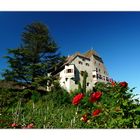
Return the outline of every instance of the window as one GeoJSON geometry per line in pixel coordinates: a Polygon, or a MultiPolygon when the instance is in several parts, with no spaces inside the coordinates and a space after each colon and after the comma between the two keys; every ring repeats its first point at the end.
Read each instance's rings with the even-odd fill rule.
{"type": "Polygon", "coordinates": [[[87,83],[87,86],[89,86],[89,83],[87,83]]]}
{"type": "Polygon", "coordinates": [[[99,75],[97,73],[97,79],[99,79],[99,75]]]}
{"type": "Polygon", "coordinates": [[[98,72],[98,69],[96,67],[96,72],[98,72]]]}
{"type": "Polygon", "coordinates": [[[102,75],[100,75],[100,79],[103,79],[102,75]]]}
{"type": "Polygon", "coordinates": [[[82,58],[83,61],[86,61],[84,60],[86,59],[82,58]]]}
{"type": "Polygon", "coordinates": [[[75,80],[75,84],[78,84],[79,81],[77,80],[75,80]]]}
{"type": "Polygon", "coordinates": [[[68,79],[69,78],[64,79],[67,81],[68,79]]]}
{"type": "Polygon", "coordinates": [[[67,69],[67,73],[72,73],[72,69],[67,69]]]}
{"type": "Polygon", "coordinates": [[[97,75],[93,75],[93,78],[97,77],[95,76],[97,75]]]}
{"type": "Polygon", "coordinates": [[[82,65],[83,64],[80,60],[79,63],[80,64],[82,65]]]}
{"type": "Polygon", "coordinates": [[[99,71],[100,73],[100,68],[99,71]]]}
{"type": "Polygon", "coordinates": [[[84,71],[81,71],[81,76],[85,75],[84,74],[84,71]]]}
{"type": "Polygon", "coordinates": [[[102,79],[102,76],[100,75],[97,76],[99,77],[97,78],[102,79]]]}
{"type": "Polygon", "coordinates": [[[88,62],[87,64],[86,62],[86,66],[89,66],[88,62]]]}
{"type": "Polygon", "coordinates": [[[109,81],[109,79],[110,78],[106,77],[106,81],[109,81]]]}
{"type": "Polygon", "coordinates": [[[100,67],[100,62],[99,65],[100,67]]]}

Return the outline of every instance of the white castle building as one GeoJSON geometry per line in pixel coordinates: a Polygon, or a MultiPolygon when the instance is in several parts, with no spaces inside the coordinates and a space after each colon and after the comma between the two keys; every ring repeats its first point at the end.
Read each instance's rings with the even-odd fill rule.
{"type": "Polygon", "coordinates": [[[67,58],[65,63],[56,71],[56,75],[59,76],[60,85],[69,92],[74,91],[72,90],[78,89],[78,85],[79,81],[82,85],[83,78],[82,74],[85,70],[86,71],[88,75],[87,80],[86,87],[87,85],[87,90],[92,90],[96,82],[108,82],[109,80],[108,73],[105,67],[104,63],[102,59],[95,51],[91,50],[89,50],[89,51],[83,54],[82,54],[78,52],[72,55],[67,58]]]}

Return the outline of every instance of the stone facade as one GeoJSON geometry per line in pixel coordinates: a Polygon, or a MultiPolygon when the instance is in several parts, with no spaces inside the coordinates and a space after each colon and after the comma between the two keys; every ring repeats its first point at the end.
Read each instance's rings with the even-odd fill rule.
{"type": "Polygon", "coordinates": [[[82,72],[86,71],[88,75],[87,80],[87,90],[92,90],[96,82],[108,82],[109,80],[108,74],[103,62],[102,58],[94,51],[92,50],[89,51],[83,54],[80,54],[79,52],[73,55],[68,57],[66,62],[63,66],[63,69],[58,73],[60,81],[60,85],[64,88],[69,92],[74,90],[78,88],[78,84],[80,81],[81,85],[83,80],[82,72]]]}

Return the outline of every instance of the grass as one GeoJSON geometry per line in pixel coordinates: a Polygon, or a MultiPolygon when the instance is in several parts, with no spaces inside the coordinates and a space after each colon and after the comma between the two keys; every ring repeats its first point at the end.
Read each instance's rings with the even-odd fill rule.
{"type": "MultiPolygon", "coordinates": [[[[110,83],[106,84],[99,84],[96,86],[96,90],[101,91],[102,95],[100,99],[93,103],[89,102],[90,93],[92,92],[87,93],[77,106],[72,105],[72,100],[78,91],[70,94],[65,91],[64,89],[58,88],[50,92],[40,93],[39,91],[26,89],[17,91],[14,89],[0,89],[0,104],[1,108],[0,113],[0,128],[44,128],[48,129],[57,128],[99,128],[140,128],[140,120],[139,116],[140,112],[140,106],[139,101],[132,99],[133,95],[128,88],[121,87],[118,82],[114,87],[110,83]],[[93,116],[92,112],[98,109],[102,110],[98,116],[93,116]],[[83,121],[83,116],[87,114],[87,121],[83,121]],[[82,117],[82,122],[81,120],[82,117]]],[[[94,94],[96,93],[91,93],[94,94]]]]}
{"type": "MultiPolygon", "coordinates": [[[[41,96],[42,97],[38,96],[39,99],[36,99],[32,98],[25,102],[23,98],[20,98],[16,101],[9,105],[9,107],[2,108],[1,114],[0,117],[1,122],[0,127],[3,128],[13,128],[9,125],[15,122],[18,126],[15,128],[22,128],[27,125],[31,123],[35,124],[34,125],[34,128],[80,128],[81,126],[80,116],[79,116],[76,114],[77,108],[71,105],[71,99],[67,92],[65,91],[59,90],[56,92],[50,92],[45,95],[41,96]]],[[[10,95],[9,99],[11,97],[10,95]]]]}

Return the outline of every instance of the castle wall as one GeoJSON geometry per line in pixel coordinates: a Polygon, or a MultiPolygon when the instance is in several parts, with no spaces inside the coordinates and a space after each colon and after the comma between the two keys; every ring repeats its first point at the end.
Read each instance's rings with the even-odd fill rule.
{"type": "Polygon", "coordinates": [[[67,64],[64,69],[60,73],[60,85],[65,88],[68,92],[72,91],[78,88],[78,83],[79,81],[82,85],[83,79],[82,72],[86,71],[88,73],[87,82],[87,90],[92,90],[96,82],[108,82],[107,80],[108,74],[104,65],[101,61],[99,61],[92,56],[88,59],[80,56],[76,56],[75,59],[72,60],[71,63],[67,64]]]}

